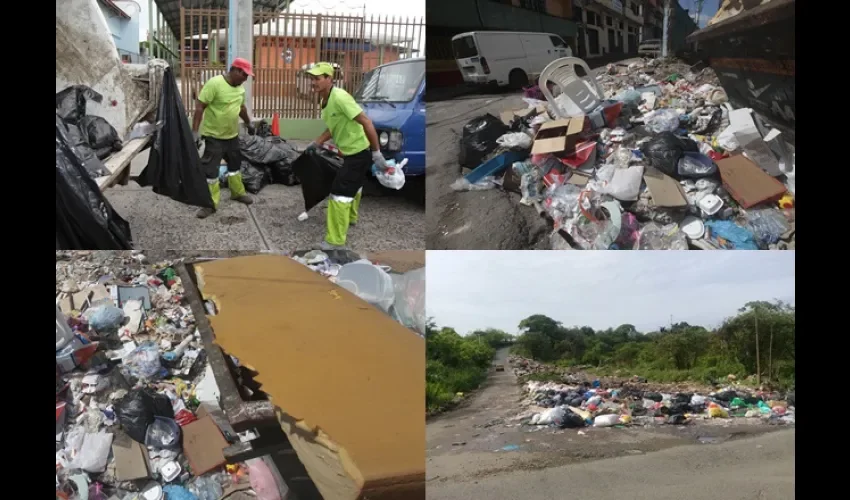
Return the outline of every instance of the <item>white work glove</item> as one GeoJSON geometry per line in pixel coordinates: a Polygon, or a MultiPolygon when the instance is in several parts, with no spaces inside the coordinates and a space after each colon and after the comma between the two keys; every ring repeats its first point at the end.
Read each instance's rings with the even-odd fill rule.
{"type": "Polygon", "coordinates": [[[388,166],[385,159],[380,151],[372,151],[372,159],[374,164],[379,170],[383,171],[387,171],[389,167],[388,166]]]}
{"type": "Polygon", "coordinates": [[[196,147],[196,148],[200,148],[202,140],[201,141],[201,136],[199,131],[194,131],[192,132],[194,143],[196,147]]]}

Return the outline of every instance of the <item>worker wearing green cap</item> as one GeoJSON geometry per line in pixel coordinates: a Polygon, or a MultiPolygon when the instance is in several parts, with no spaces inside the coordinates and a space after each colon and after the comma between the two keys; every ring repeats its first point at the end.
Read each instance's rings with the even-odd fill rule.
{"type": "Polygon", "coordinates": [[[320,61],[307,71],[311,79],[313,91],[321,97],[321,117],[328,128],[307,149],[314,149],[332,138],[343,159],[343,165],[339,170],[332,184],[328,206],[326,235],[322,247],[326,249],[345,246],[349,226],[357,223],[359,206],[362,193],[362,188],[372,164],[383,171],[387,169],[386,161],[380,151],[377,133],[371,121],[349,93],[333,84],[334,67],[329,63],[320,61]]]}

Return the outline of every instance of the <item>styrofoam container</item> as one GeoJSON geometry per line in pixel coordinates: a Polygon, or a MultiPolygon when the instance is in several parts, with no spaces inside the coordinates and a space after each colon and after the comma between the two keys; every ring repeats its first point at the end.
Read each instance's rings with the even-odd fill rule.
{"type": "Polygon", "coordinates": [[[712,194],[708,194],[699,200],[698,205],[703,212],[708,215],[712,215],[718,212],[722,208],[723,204],[723,200],[719,196],[712,194]]]}
{"type": "Polygon", "coordinates": [[[680,228],[690,240],[702,238],[705,234],[705,226],[702,220],[693,216],[687,216],[680,224],[680,228]]]}

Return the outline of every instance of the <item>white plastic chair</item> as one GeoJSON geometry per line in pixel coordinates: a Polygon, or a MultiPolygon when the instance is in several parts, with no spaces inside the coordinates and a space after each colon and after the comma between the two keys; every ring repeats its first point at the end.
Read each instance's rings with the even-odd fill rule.
{"type": "Polygon", "coordinates": [[[599,84],[585,61],[575,57],[565,57],[554,60],[546,66],[539,77],[538,84],[541,91],[551,105],[556,115],[560,118],[566,118],[583,114],[590,114],[604,99],[604,91],[599,84]],[[573,105],[566,109],[555,100],[547,85],[550,80],[560,88],[562,94],[567,96],[573,105]],[[587,76],[582,78],[576,74],[575,65],[583,68],[587,76]]]}

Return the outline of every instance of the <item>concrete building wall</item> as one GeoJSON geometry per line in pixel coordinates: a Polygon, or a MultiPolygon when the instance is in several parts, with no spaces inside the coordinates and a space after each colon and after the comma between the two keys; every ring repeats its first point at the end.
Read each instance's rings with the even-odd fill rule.
{"type": "Polygon", "coordinates": [[[643,22],[643,0],[586,0],[575,3],[574,8],[579,6],[581,10],[574,10],[575,21],[583,24],[584,28],[580,35],[584,38],[579,43],[583,50],[582,56],[590,59],[608,56],[619,53],[625,56],[636,54],[637,48],[640,42],[643,22]],[[639,15],[633,13],[632,6],[636,7],[639,15]]]}
{"type": "MultiPolygon", "coordinates": [[[[114,4],[128,15],[130,19],[121,16],[101,3],[98,3],[99,7],[105,18],[107,27],[119,52],[119,53],[134,56],[138,56],[140,52],[139,39],[139,20],[140,6],[134,1],[115,1],[114,4]]],[[[137,62],[135,59],[129,62],[137,62]]]]}

